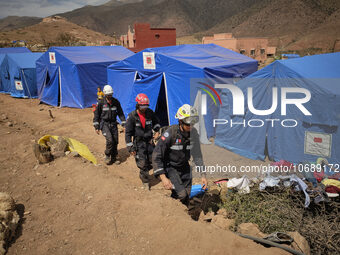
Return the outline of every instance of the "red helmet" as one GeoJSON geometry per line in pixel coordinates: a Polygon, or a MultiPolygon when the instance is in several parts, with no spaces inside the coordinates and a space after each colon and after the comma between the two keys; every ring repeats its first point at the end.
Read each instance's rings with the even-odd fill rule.
{"type": "Polygon", "coordinates": [[[147,97],[148,96],[142,93],[141,93],[139,94],[138,94],[136,98],[136,102],[140,105],[149,105],[149,98],[147,97]]]}

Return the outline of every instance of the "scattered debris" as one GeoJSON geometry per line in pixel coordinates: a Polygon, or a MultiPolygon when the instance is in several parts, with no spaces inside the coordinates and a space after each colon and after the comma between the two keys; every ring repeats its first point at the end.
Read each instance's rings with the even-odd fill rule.
{"type": "Polygon", "coordinates": [[[51,121],[54,121],[55,118],[52,114],[52,112],[49,108],[48,112],[49,110],[49,115],[51,119],[51,121]]]}
{"type": "Polygon", "coordinates": [[[13,239],[15,235],[15,231],[18,225],[20,218],[16,211],[16,206],[14,201],[12,197],[6,193],[0,192],[0,255],[4,255],[6,253],[6,249],[8,242],[9,242],[13,239]]]}
{"type": "Polygon", "coordinates": [[[278,232],[289,233],[298,231],[303,239],[293,234],[292,236],[301,249],[295,249],[308,254],[308,244],[309,242],[311,254],[340,254],[340,206],[339,201],[321,202],[317,204],[312,201],[308,208],[305,208],[305,196],[303,192],[296,192],[293,188],[275,187],[270,190],[259,191],[257,187],[253,187],[248,194],[241,194],[237,192],[227,192],[226,196],[222,197],[223,203],[222,208],[226,209],[226,217],[235,220],[235,227],[231,226],[231,230],[255,236],[260,236],[263,234],[270,234],[274,232],[278,232]],[[244,223],[248,224],[253,223],[257,225],[259,230],[257,234],[252,232],[257,232],[256,228],[245,230],[239,230],[244,228],[244,223]],[[306,237],[306,243],[302,240],[306,237]]]}
{"type": "Polygon", "coordinates": [[[57,140],[50,136],[49,141],[47,141],[47,146],[50,147],[51,153],[55,159],[61,157],[65,156],[65,153],[68,149],[68,143],[63,137],[59,137],[58,140],[57,140]]]}
{"type": "Polygon", "coordinates": [[[40,144],[35,143],[33,146],[33,148],[34,154],[40,164],[44,164],[52,161],[53,159],[53,155],[52,155],[49,147],[38,145],[40,144]]]}

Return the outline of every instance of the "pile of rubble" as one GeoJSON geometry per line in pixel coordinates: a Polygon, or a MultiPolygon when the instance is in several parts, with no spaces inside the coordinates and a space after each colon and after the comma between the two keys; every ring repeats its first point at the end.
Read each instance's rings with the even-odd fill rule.
{"type": "Polygon", "coordinates": [[[0,255],[4,255],[6,252],[6,248],[9,242],[14,238],[16,229],[19,223],[20,218],[17,212],[16,211],[16,206],[14,201],[12,197],[6,193],[0,192],[0,255]]]}

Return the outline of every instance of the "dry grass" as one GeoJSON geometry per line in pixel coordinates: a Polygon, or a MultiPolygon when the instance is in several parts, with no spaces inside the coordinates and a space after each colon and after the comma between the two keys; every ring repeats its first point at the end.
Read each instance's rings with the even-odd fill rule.
{"type": "Polygon", "coordinates": [[[312,203],[306,210],[304,207],[304,194],[294,192],[289,189],[277,189],[272,192],[261,192],[255,187],[250,194],[241,194],[228,192],[226,197],[222,198],[223,202],[221,206],[227,210],[229,218],[235,219],[235,226],[233,230],[235,231],[238,225],[242,223],[249,222],[257,224],[262,232],[269,234],[276,231],[284,232],[291,231],[297,231],[306,238],[310,245],[312,254],[340,254],[340,214],[339,216],[340,203],[336,202],[316,204],[312,203]]]}

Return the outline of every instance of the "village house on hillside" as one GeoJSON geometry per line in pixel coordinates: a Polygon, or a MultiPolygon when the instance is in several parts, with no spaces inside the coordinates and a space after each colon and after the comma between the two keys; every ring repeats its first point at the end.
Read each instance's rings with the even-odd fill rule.
{"type": "Polygon", "coordinates": [[[159,47],[168,46],[172,46],[176,45],[176,28],[150,28],[150,24],[144,23],[135,23],[133,32],[129,26],[127,34],[120,37],[121,45],[135,52],[138,52],[146,48],[159,47]]]}
{"type": "Polygon", "coordinates": [[[276,52],[276,47],[268,46],[268,38],[263,37],[259,38],[246,37],[244,38],[237,38],[233,37],[232,33],[222,33],[218,34],[208,37],[202,37],[202,44],[208,44],[213,43],[217,45],[221,46],[255,59],[260,62],[264,62],[268,57],[273,57],[276,52]]]}

